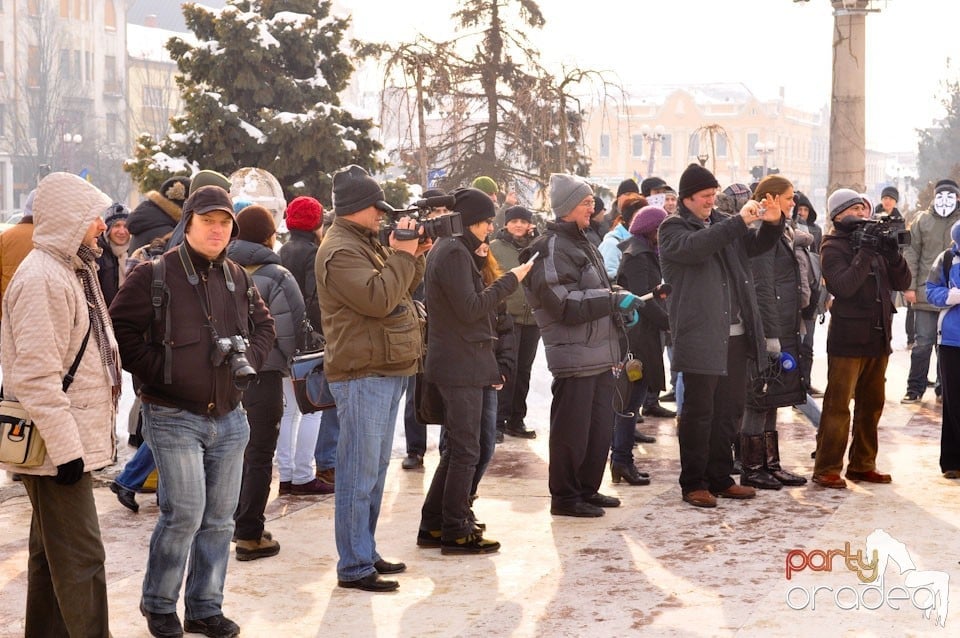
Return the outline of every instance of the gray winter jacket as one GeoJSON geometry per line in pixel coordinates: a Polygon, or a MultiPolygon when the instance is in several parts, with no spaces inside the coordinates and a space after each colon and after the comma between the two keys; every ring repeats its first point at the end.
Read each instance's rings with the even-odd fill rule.
{"type": "Polygon", "coordinates": [[[942,217],[933,210],[931,205],[930,209],[921,212],[913,220],[910,226],[911,243],[903,249],[902,253],[909,267],[912,277],[911,289],[916,292],[916,302],[913,309],[934,312],[939,312],[940,308],[928,303],[926,293],[926,282],[932,266],[937,259],[952,243],[950,235],[951,228],[960,218],[960,205],[948,216],[942,217]]]}
{"type": "Polygon", "coordinates": [[[520,253],[519,260],[524,262],[536,251],[539,255],[523,284],[543,339],[548,367],[555,377],[593,376],[611,368],[621,360],[619,335],[616,329],[611,289],[600,254],[576,224],[567,222],[552,222],[547,224],[546,232],[520,253]]]}
{"type": "Polygon", "coordinates": [[[266,304],[275,322],[276,341],[260,371],[281,371],[286,377],[289,373],[289,361],[297,347],[297,341],[305,314],[304,300],[296,281],[291,273],[281,265],[280,256],[263,245],[241,240],[234,240],[228,248],[228,257],[246,269],[251,275],[255,286],[266,304]]]}

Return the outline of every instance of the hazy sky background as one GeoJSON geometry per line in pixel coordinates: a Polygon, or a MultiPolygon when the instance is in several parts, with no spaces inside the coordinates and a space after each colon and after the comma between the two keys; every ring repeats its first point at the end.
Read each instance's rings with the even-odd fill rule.
{"type": "MultiPolygon", "coordinates": [[[[530,32],[529,38],[540,47],[543,63],[614,71],[624,85],[674,83],[741,82],[761,99],[774,98],[783,85],[787,104],[814,111],[829,102],[831,83],[833,16],[830,0],[795,3],[791,0],[593,0],[573,4],[568,0],[540,0],[539,5],[547,22],[543,30],[530,32]]],[[[947,58],[960,52],[955,33],[960,25],[960,3],[956,0],[889,0],[881,12],[867,15],[866,133],[868,149],[891,152],[916,149],[916,128],[925,127],[944,113],[939,101],[943,79],[960,77],[960,73],[947,67],[947,58]]],[[[449,15],[458,8],[455,0],[408,0],[394,3],[381,0],[358,0],[338,3],[352,10],[354,38],[398,42],[410,40],[418,31],[437,40],[450,38],[454,27],[449,15]]]]}

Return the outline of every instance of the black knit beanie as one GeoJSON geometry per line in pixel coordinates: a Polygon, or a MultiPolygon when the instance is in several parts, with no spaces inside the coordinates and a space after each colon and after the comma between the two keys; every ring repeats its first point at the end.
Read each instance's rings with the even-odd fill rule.
{"type": "Polygon", "coordinates": [[[697,163],[690,163],[680,177],[678,195],[682,199],[689,197],[700,191],[713,188],[719,188],[719,184],[714,175],[707,169],[697,163]]]}

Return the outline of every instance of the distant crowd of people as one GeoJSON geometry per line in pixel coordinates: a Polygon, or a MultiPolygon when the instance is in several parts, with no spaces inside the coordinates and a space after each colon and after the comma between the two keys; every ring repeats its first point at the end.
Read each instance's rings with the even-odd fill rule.
{"type": "Polygon", "coordinates": [[[338,586],[376,592],[395,591],[406,565],[382,557],[376,536],[397,419],[402,417],[407,447],[403,470],[423,468],[428,424],[440,424],[440,456],[421,508],[416,544],[449,555],[489,554],[501,548],[472,509],[483,477],[505,435],[529,440],[548,430],[550,514],[560,517],[600,517],[621,500],[601,492],[608,466],[612,483],[645,486],[653,479],[637,465],[635,444],[656,442],[644,419],[677,419],[681,501],[702,508],[808,482],[782,465],[777,425],[777,409],[795,405],[817,426],[813,484],[840,490],[848,481],[891,483],[876,463],[895,308],[900,300],[910,308],[911,368],[903,404],[920,403],[927,386],[931,353],[938,352],[935,402],[942,405],[941,470],[948,479],[960,479],[960,187],[950,179],[938,181],[932,205],[907,220],[898,212],[896,188],[885,188],[876,209],[857,191],[840,187],[828,196],[824,228],[810,200],[782,174],[723,188],[708,168],[691,163],[674,188],[656,176],[622,181],[609,208],[587,178],[552,174],[547,192],[552,218],[539,228],[533,211],[485,175],[451,192],[425,191],[417,219],[388,205],[382,186],[360,166],[346,166],[333,174],[332,211],[304,195],[277,210],[230,196],[231,180],[214,170],[168,179],[131,211],[76,175],[51,173],[31,192],[24,221],[0,235],[0,339],[4,397],[17,398],[35,423],[47,449],[42,465],[3,465],[21,479],[32,504],[25,635],[109,635],[104,554],[90,473],[116,462],[115,424],[123,369],[132,375],[136,392],[128,443],[138,448],[110,486],[123,506],[137,513],[137,495],[157,473],[159,516],[149,546],[139,606],[152,636],[237,636],[241,628],[223,614],[223,590],[231,549],[238,561],[274,557],[281,546],[264,524],[276,464],[280,495],[333,495],[338,586]],[[323,347],[326,394],[336,408],[301,415],[289,374],[292,355],[323,347]],[[527,423],[531,370],[541,344],[553,383],[548,425],[527,423]],[[828,311],[827,376],[823,392],[812,386],[814,330],[828,311]],[[278,247],[278,221],[283,217],[289,237],[278,247]],[[436,228],[423,222],[452,215],[436,228]],[[185,619],[177,613],[182,590],[185,619]]]}

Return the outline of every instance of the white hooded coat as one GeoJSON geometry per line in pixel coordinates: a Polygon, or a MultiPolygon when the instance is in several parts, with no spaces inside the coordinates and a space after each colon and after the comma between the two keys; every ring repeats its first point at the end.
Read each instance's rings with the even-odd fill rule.
{"type": "MultiPolygon", "coordinates": [[[[97,342],[92,331],[72,385],[65,394],[62,390],[62,380],[78,353],[90,323],[88,306],[77,270],[84,266],[76,253],[90,225],[111,203],[110,198],[81,178],[67,173],[51,173],[39,183],[34,204],[34,247],[18,268],[3,298],[3,320],[0,329],[0,364],[3,370],[3,387],[5,395],[16,397],[34,421],[46,445],[47,456],[43,464],[36,467],[2,466],[9,470],[32,475],[57,475],[57,466],[78,458],[83,458],[85,472],[98,469],[115,462],[114,406],[111,381],[102,361],[97,342]]],[[[116,344],[109,321],[105,328],[116,354],[116,344]]]]}

